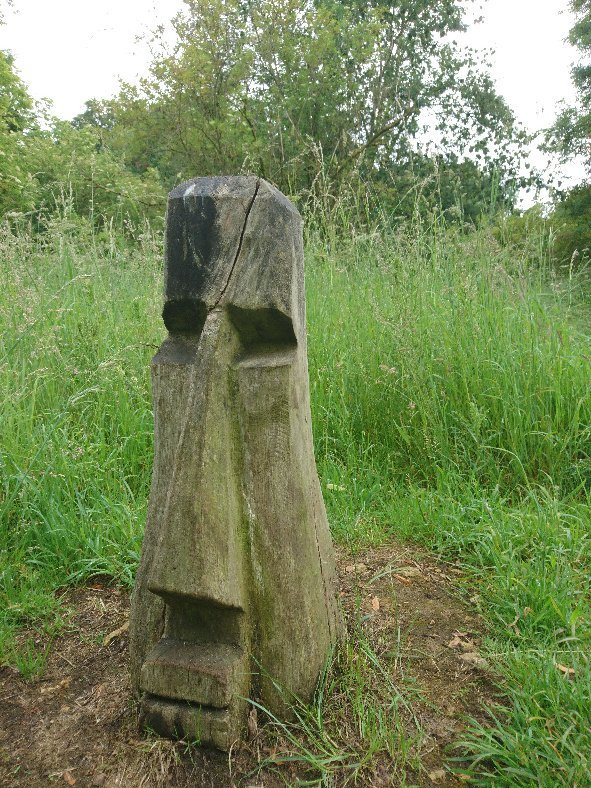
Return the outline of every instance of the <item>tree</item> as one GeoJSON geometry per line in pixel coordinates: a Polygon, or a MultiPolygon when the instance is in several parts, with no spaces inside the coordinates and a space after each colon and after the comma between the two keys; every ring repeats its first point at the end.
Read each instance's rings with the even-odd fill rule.
{"type": "Polygon", "coordinates": [[[521,139],[512,114],[475,56],[450,38],[464,27],[460,0],[399,0],[395,2],[348,0],[185,0],[185,8],[173,21],[177,41],[170,52],[162,44],[148,75],[137,87],[126,85],[115,101],[89,106],[90,122],[104,127],[104,117],[113,125],[106,133],[113,148],[121,151],[138,172],[155,165],[168,183],[198,174],[247,171],[260,173],[290,194],[322,200],[327,209],[356,178],[366,185],[410,162],[426,123],[439,138],[439,152],[472,158],[477,165],[493,162],[506,181],[512,176],[521,139]]]}
{"type": "MultiPolygon", "coordinates": [[[[591,0],[571,0],[570,7],[575,15],[575,23],[569,33],[568,41],[579,51],[580,61],[573,65],[571,74],[577,93],[577,102],[575,106],[566,107],[559,115],[554,125],[547,131],[545,149],[558,155],[563,162],[579,156],[584,163],[588,176],[591,172],[591,0]]],[[[589,259],[591,247],[591,184],[583,183],[568,191],[555,191],[555,209],[551,218],[555,234],[554,257],[561,264],[572,264],[575,260],[589,259]]]]}
{"type": "Polygon", "coordinates": [[[161,221],[165,204],[164,194],[158,173],[149,168],[139,175],[129,170],[120,154],[115,153],[102,143],[100,131],[90,126],[75,128],[68,122],[54,119],[48,129],[38,130],[28,137],[23,166],[34,175],[32,186],[35,209],[42,223],[43,217],[64,208],[79,216],[90,218],[97,226],[116,219],[119,226],[133,227],[143,224],[144,220],[161,221]]]}
{"type": "Polygon", "coordinates": [[[25,86],[16,73],[12,57],[8,53],[0,52],[0,216],[33,212],[42,226],[44,216],[53,213],[61,203],[80,216],[90,217],[98,224],[116,217],[128,225],[140,223],[146,218],[160,220],[163,211],[164,197],[160,177],[154,169],[145,168],[140,176],[129,169],[120,153],[114,153],[103,142],[100,129],[89,125],[78,128],[45,114],[41,125],[41,111],[34,104],[25,86]]]}
{"type": "Polygon", "coordinates": [[[561,112],[552,128],[548,130],[546,143],[548,149],[559,154],[565,161],[579,155],[583,157],[588,172],[591,172],[591,64],[589,60],[591,53],[591,0],[571,0],[570,7],[575,14],[576,20],[569,33],[568,40],[580,52],[581,61],[573,66],[571,73],[573,82],[577,91],[578,100],[576,106],[567,107],[561,112]]]}
{"type": "Polygon", "coordinates": [[[7,210],[27,210],[30,206],[30,199],[29,195],[30,177],[24,165],[24,154],[27,133],[35,126],[33,103],[23,83],[15,71],[13,57],[7,52],[0,51],[0,215],[7,210]]]}

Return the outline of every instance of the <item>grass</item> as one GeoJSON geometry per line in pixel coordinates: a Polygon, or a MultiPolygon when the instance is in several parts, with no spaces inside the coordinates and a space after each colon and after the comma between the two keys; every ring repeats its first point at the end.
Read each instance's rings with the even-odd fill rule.
{"type": "MultiPolygon", "coordinates": [[[[317,462],[335,538],[353,551],[395,536],[420,542],[438,554],[460,562],[466,570],[466,593],[487,621],[486,657],[498,672],[505,705],[486,728],[474,721],[463,743],[461,767],[480,785],[570,785],[591,783],[590,602],[591,359],[588,292],[584,275],[557,275],[547,266],[541,241],[533,235],[524,253],[501,247],[486,229],[465,235],[435,228],[360,233],[340,242],[307,238],[307,273],[310,375],[317,462]]],[[[41,239],[5,231],[0,240],[0,285],[4,294],[0,314],[0,392],[2,399],[0,474],[0,650],[3,659],[36,671],[35,654],[16,650],[14,632],[25,623],[42,626],[56,614],[55,589],[103,573],[130,585],[139,554],[150,476],[153,429],[148,378],[149,358],[165,334],[159,317],[162,276],[159,245],[149,232],[129,246],[60,221],[41,239]]],[[[397,747],[395,729],[376,737],[397,747]]]]}
{"type": "MultiPolygon", "coordinates": [[[[294,696],[290,697],[280,686],[275,686],[295,712],[295,723],[286,724],[254,701],[250,702],[270,720],[270,726],[276,737],[273,753],[259,762],[256,772],[273,770],[286,764],[302,767],[311,780],[302,784],[330,784],[337,776],[342,784],[373,784],[376,764],[385,757],[392,778],[396,776],[402,786],[408,770],[416,774],[420,772],[423,731],[412,709],[412,701],[421,694],[402,673],[402,686],[395,684],[383,658],[375,652],[359,617],[352,625],[347,639],[340,650],[329,660],[319,682],[313,702],[307,706],[294,696]]],[[[388,656],[391,663],[400,665],[402,658],[399,648],[388,656]]]]}

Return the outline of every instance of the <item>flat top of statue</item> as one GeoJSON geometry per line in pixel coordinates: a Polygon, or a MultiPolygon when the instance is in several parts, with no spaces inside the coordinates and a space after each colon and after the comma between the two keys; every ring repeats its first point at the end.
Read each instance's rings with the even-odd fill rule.
{"type": "Polygon", "coordinates": [[[215,202],[236,199],[252,199],[256,198],[265,199],[272,198],[285,209],[299,215],[298,211],[291,201],[275,187],[263,179],[253,176],[209,176],[193,178],[178,185],[169,193],[168,200],[210,198],[215,202]]]}

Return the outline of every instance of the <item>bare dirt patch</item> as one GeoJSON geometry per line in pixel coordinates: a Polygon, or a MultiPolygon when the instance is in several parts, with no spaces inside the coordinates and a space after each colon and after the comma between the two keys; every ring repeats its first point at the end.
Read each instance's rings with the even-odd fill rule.
{"type": "MultiPolygon", "coordinates": [[[[260,723],[248,744],[228,755],[142,735],[137,731],[135,706],[130,696],[127,662],[127,622],[129,603],[126,591],[97,582],[64,594],[63,604],[72,611],[69,624],[52,643],[42,679],[27,683],[13,668],[0,667],[0,784],[7,787],[61,785],[117,787],[270,785],[293,785],[302,768],[287,764],[257,772],[257,764],[277,750],[277,737],[260,723]]],[[[483,705],[494,698],[486,667],[478,652],[481,622],[461,601],[453,588],[454,570],[399,544],[390,544],[351,556],[339,551],[340,594],[350,629],[361,625],[375,654],[392,674],[393,682],[414,681],[417,691],[412,700],[412,715],[422,730],[418,756],[421,766],[405,772],[406,784],[450,786],[462,783],[445,768],[446,750],[461,733],[466,714],[483,719],[483,705]]],[[[374,785],[400,785],[401,773],[382,754],[357,784],[374,785]]],[[[344,785],[348,775],[344,774],[335,781],[344,785]]]]}

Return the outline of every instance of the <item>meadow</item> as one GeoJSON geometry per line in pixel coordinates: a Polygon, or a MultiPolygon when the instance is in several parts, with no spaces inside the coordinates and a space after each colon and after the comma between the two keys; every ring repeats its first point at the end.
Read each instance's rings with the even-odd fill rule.
{"type": "MultiPolygon", "coordinates": [[[[330,235],[309,228],[305,239],[310,376],[316,456],[334,539],[351,553],[395,538],[420,545],[463,570],[458,590],[487,623],[482,654],[493,668],[501,698],[485,726],[474,719],[461,743],[462,767],[478,785],[583,785],[591,783],[591,668],[589,663],[591,595],[591,486],[591,298],[586,272],[550,266],[547,239],[536,228],[519,248],[502,244],[489,226],[468,232],[420,223],[401,230],[383,222],[371,230],[330,235]]],[[[162,270],[160,234],[147,228],[129,243],[107,228],[99,233],[67,216],[55,219],[44,234],[4,229],[0,237],[0,395],[0,659],[30,677],[42,672],[45,654],[34,641],[14,638],[25,624],[50,635],[61,625],[56,590],[100,575],[131,586],[139,555],[151,473],[153,431],[148,362],[166,333],[160,319],[162,270]]]]}

